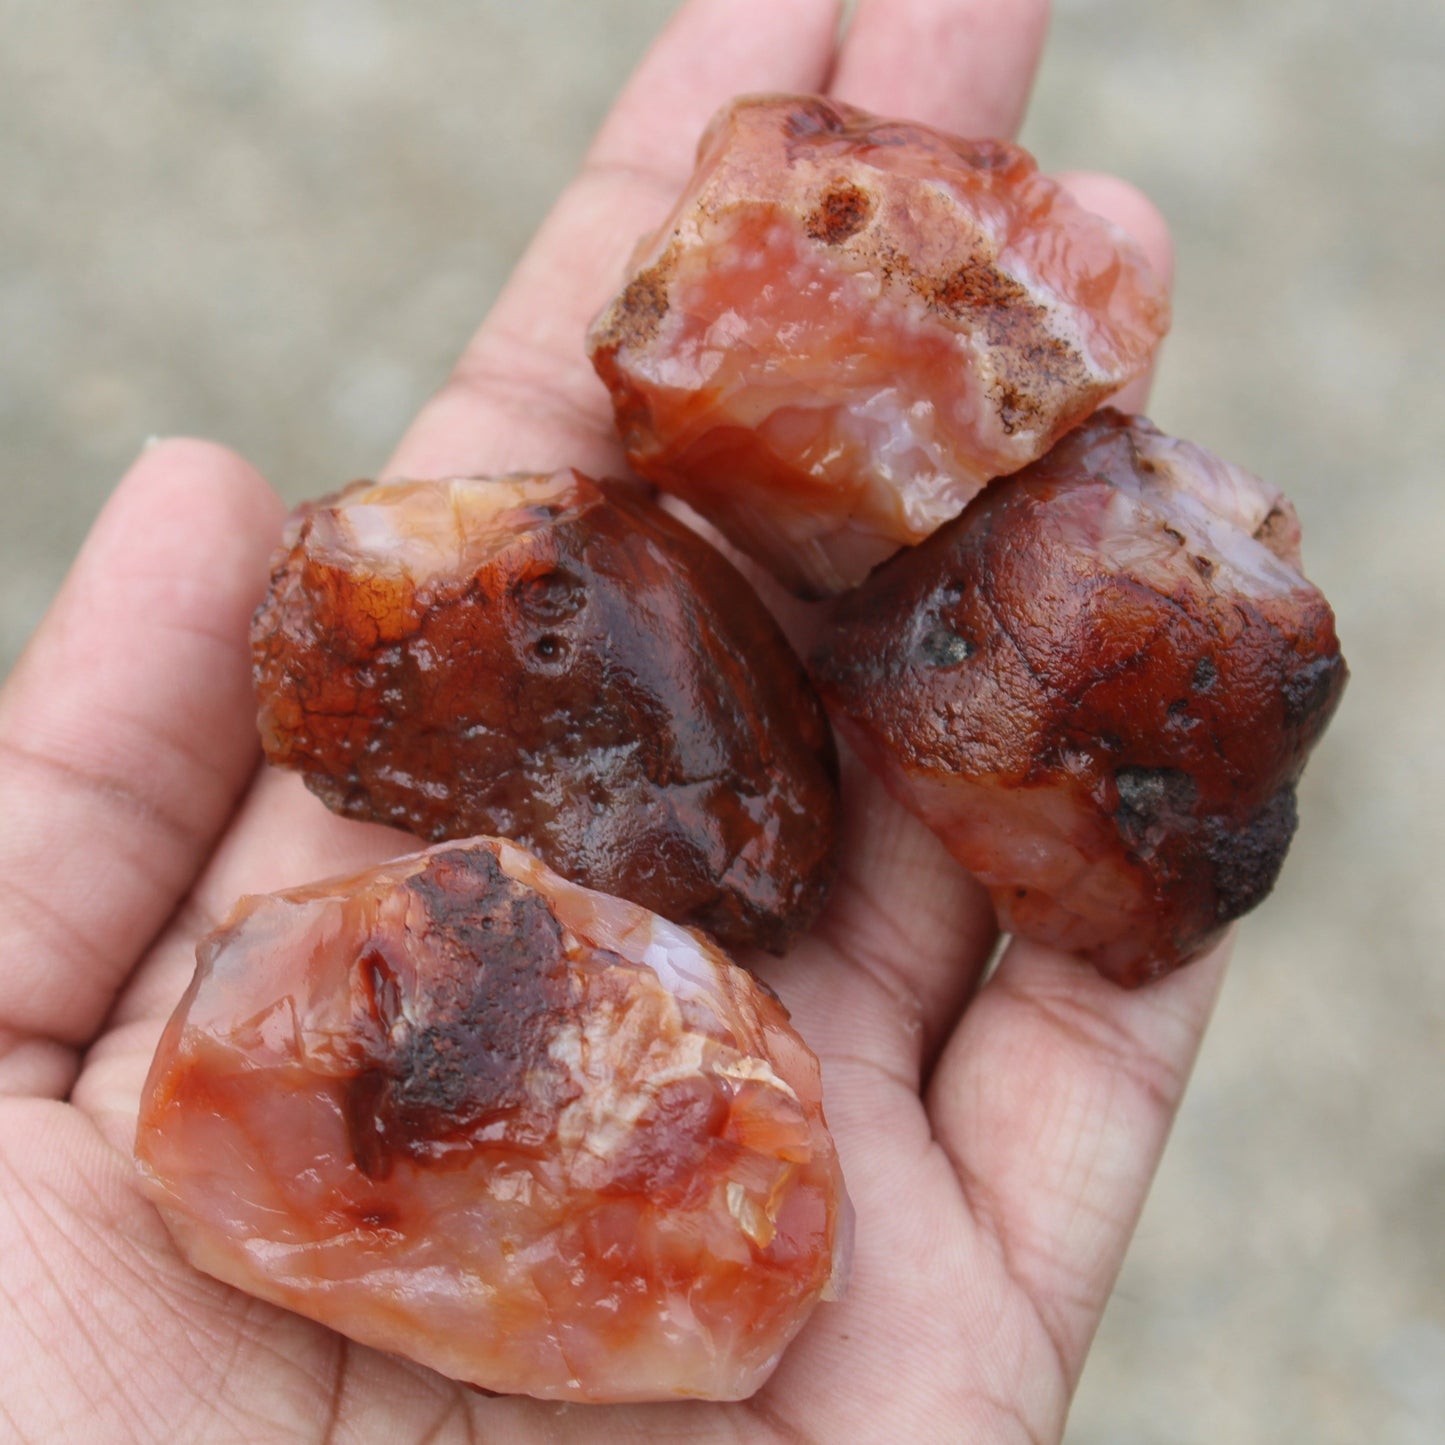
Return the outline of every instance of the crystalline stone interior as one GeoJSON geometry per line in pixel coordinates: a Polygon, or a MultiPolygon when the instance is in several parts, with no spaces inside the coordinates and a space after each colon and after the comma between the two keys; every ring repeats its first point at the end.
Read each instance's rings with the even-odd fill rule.
{"type": "Polygon", "coordinates": [[[700,144],[697,171],[674,212],[640,249],[625,288],[591,327],[589,353],[610,390],[629,460],[641,474],[681,496],[793,589],[812,595],[844,591],[900,546],[915,543],[958,512],[988,480],[1023,467],[1146,367],[1169,322],[1166,293],[1132,242],[1108,222],[1083,210],[1020,149],[1002,141],[969,141],[813,97],[756,97],[736,101],[717,116],[700,144]]]}
{"type": "Polygon", "coordinates": [[[747,1397],[762,1383],[817,1301],[838,1294],[845,1271],[850,1212],[822,1109],[818,1066],[771,995],[697,936],[633,905],[570,885],[511,843],[483,839],[433,849],[354,877],[243,901],[229,922],[200,946],[198,974],[163,1036],[144,1093],[136,1148],[144,1182],[184,1253],[205,1272],[371,1344],[492,1390],[574,1400],[747,1397]]]}

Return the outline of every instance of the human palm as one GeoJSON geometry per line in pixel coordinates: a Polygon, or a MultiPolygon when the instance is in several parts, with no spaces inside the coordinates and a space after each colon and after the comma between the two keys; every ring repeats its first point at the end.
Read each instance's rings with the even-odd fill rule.
{"type": "MultiPolygon", "coordinates": [[[[59,599],[0,698],[0,938],[6,962],[0,1040],[0,1419],[22,1439],[303,1440],[1054,1440],[1172,1118],[1220,975],[1217,954],[1140,993],[1126,994],[1051,951],[1015,941],[983,982],[996,937],[987,898],[860,768],[845,760],[845,858],[835,897],[816,931],[785,959],[753,959],[823,1062],[827,1109],[857,1210],[857,1245],[848,1297],[819,1308],[766,1387],[750,1402],[601,1408],[487,1397],[244,1295],[190,1269],[134,1186],[130,1154],[141,1083],[161,1028],[190,976],[195,942],[239,897],[365,866],[411,845],[400,833],[334,819],[291,776],[258,770],[245,631],[280,523],[280,502],[241,460],[206,443],[169,442],[147,451],[100,518],[59,599]]],[[[598,475],[622,470],[605,397],[581,353],[585,324],[616,283],[635,237],[661,218],[689,169],[692,143],[714,106],[741,90],[817,91],[961,132],[1004,135],[1017,125],[1042,40],[1046,6],[1005,0],[865,0],[841,44],[832,0],[692,0],[648,57],[454,376],[407,433],[389,475],[456,475],[573,465],[598,475]]],[[[1115,217],[1168,269],[1167,240],[1149,205],[1121,183],[1080,175],[1068,181],[1086,203],[1115,217]]],[[[778,602],[790,627],[806,629],[804,609],[778,602]]]]}

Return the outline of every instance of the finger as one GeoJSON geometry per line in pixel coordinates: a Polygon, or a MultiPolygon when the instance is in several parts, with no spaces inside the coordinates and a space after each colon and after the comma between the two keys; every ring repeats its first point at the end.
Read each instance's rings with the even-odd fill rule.
{"type": "Polygon", "coordinates": [[[1021,122],[1047,30],[1049,7],[1047,0],[863,0],[845,40],[829,91],[834,97],[884,115],[896,115],[968,136],[1013,136],[1021,122]]]}
{"type": "MultiPolygon", "coordinates": [[[[1172,291],[1174,272],[1174,249],[1167,222],[1151,201],[1132,185],[1117,177],[1101,173],[1075,171],[1062,173],[1056,178],[1082,206],[1119,226],[1136,242],[1167,291],[1172,291]]],[[[1149,371],[1113,398],[1110,404],[1128,413],[1143,412],[1160,356],[1157,349],[1149,371]]]]}
{"type": "Polygon", "coordinates": [[[1070,1388],[1075,1383],[1149,1189],[1221,980],[1227,943],[1159,983],[1131,992],[1119,989],[1076,960],[1029,942],[1015,940],[965,1016],[939,1062],[928,1100],[935,1134],[953,1163],[977,1221],[987,1231],[1011,1280],[1031,1299],[1070,1388]]]}
{"type": "Polygon", "coordinates": [[[831,901],[812,933],[784,959],[760,959],[753,968],[779,992],[804,1037],[820,1055],[841,1089],[857,1074],[865,1090],[876,1089],[879,1073],[901,1084],[913,1094],[980,977],[998,937],[987,893],[957,865],[930,831],[889,796],[881,783],[847,752],[843,760],[843,827],[841,867],[831,901]]]}
{"type": "Polygon", "coordinates": [[[567,464],[604,475],[624,465],[613,433],[610,401],[586,358],[583,341],[587,326],[622,281],[624,267],[640,236],[663,221],[691,172],[697,139],[714,110],[741,91],[819,89],[832,56],[838,13],[836,0],[690,0],[644,58],[600,133],[582,172],[553,209],[448,383],[411,427],[388,468],[389,475],[412,477],[548,469],[567,464]]]}
{"type": "Polygon", "coordinates": [[[766,0],[694,0],[683,8],[645,56],[614,105],[594,141],[588,163],[648,172],[671,184],[684,181],[693,168],[699,135],[716,111],[740,92],[782,89],[812,89],[822,84],[833,55],[842,5],[809,0],[781,7],[766,0]]]}
{"type": "Polygon", "coordinates": [[[0,1090],[63,1092],[73,1055],[98,1029],[120,984],[200,869],[255,764],[257,754],[247,632],[283,509],[264,482],[236,456],[206,443],[173,440],[151,448],[127,475],[100,516],[55,602],[0,696],[0,934],[6,972],[0,1006],[0,1040],[9,1040],[11,1073],[0,1058],[0,1090]]]}
{"type": "Polygon", "coordinates": [[[134,1136],[137,1102],[162,1030],[195,972],[197,942],[220,926],[245,895],[271,893],[321,879],[353,874],[424,846],[423,840],[387,827],[357,823],[330,813],[294,773],[268,768],[257,773],[230,826],[183,905],[175,911],[144,960],[115,1001],[103,1036],[87,1053],[70,1100],[92,1119],[111,1143],[127,1151],[134,1136]]]}
{"type": "Polygon", "coordinates": [[[299,774],[268,767],[257,774],[228,831],[185,903],[158,940],[152,955],[117,1000],[108,1024],[115,1030],[138,1020],[160,1023],[167,1019],[194,973],[196,941],[222,925],[241,897],[277,892],[322,879],[349,876],[427,846],[427,840],[391,827],[352,821],[330,812],[305,786],[299,774]]]}

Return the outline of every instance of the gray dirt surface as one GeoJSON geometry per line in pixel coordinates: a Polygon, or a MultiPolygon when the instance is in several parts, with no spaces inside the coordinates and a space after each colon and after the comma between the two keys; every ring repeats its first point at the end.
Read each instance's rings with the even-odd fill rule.
{"type": "MultiPolygon", "coordinates": [[[[1442,323],[1445,319],[1445,7],[1433,0],[1061,0],[1025,138],[1047,168],[1089,167],[1123,174],[1155,197],[1178,236],[1177,314],[1151,412],[1155,420],[1281,483],[1304,518],[1306,564],[1335,605],[1354,680],[1301,792],[1302,831],[1275,897],[1243,927],[1233,970],[1154,1192],[1084,1377],[1068,1434],[1070,1445],[1436,1444],[1445,1434],[1445,910],[1431,880],[1445,857],[1445,666],[1442,323]]],[[[0,495],[0,674],[20,651],[105,495],[149,434],[209,434],[241,449],[294,501],[375,470],[417,406],[443,378],[633,62],[672,7],[668,0],[384,3],[379,0],[0,1],[0,495]]]]}

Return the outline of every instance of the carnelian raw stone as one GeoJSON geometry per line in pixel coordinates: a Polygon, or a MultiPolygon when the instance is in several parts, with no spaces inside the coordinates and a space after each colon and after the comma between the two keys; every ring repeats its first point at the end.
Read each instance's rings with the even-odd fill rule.
{"type": "Polygon", "coordinates": [[[820,912],[835,873],[838,809],[836,754],[827,718],[803,667],[751,585],[708,543],[635,492],[564,470],[551,475],[358,485],[300,509],[287,528],[252,635],[262,739],[269,761],[298,770],[327,805],[349,817],[393,824],[432,841],[484,833],[513,838],[573,880],[710,931],[727,945],[784,951],[820,912]]]}
{"type": "Polygon", "coordinates": [[[226,924],[200,945],[198,972],[163,1036],[142,1097],[137,1146],[143,1186],[194,1266],[247,1292],[487,1390],[580,1401],[747,1397],[762,1384],[817,1302],[840,1292],[852,1217],[822,1108],[818,1065],[773,997],[701,938],[633,905],[570,885],[511,843],[483,839],[438,847],[351,878],[243,900],[226,924]]]}
{"type": "Polygon", "coordinates": [[[595,367],[609,389],[629,460],[639,473],[683,498],[791,588],[812,596],[844,591],[900,546],[916,543],[958,512],[989,479],[1019,470],[1146,368],[1169,323],[1166,291],[1133,242],[1109,222],[1083,209],[1020,148],[999,140],[967,140],[814,97],[768,96],[735,100],[715,118],[700,142],[696,172],[672,213],[640,247],[623,289],[592,325],[588,345],[595,367]]]}
{"type": "Polygon", "coordinates": [[[1301,572],[1295,511],[1278,490],[1190,443],[1166,437],[1146,421],[1105,409],[1028,469],[991,487],[928,542],[895,558],[840,604],[813,667],[841,730],[905,803],[934,829],[959,860],[988,886],[1005,930],[1081,954],[1122,985],[1142,984],[1191,958],[1270,891],[1296,826],[1295,784],[1340,698],[1346,676],[1330,606],[1301,572]]]}

